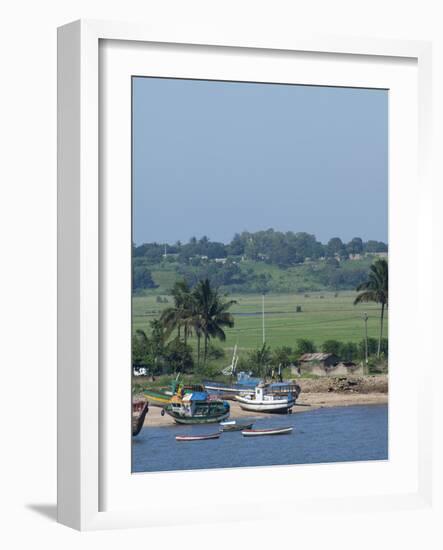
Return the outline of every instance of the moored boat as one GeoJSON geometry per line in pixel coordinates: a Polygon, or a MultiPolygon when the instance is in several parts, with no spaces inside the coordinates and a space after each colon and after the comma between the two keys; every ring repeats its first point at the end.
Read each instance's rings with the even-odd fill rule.
{"type": "Polygon", "coordinates": [[[179,388],[176,394],[172,397],[170,402],[165,409],[166,413],[172,417],[176,423],[183,424],[198,424],[217,423],[225,420],[229,417],[230,409],[229,404],[225,401],[218,399],[204,391],[195,391],[188,393],[184,393],[183,388],[179,388]]]}
{"type": "Polygon", "coordinates": [[[257,430],[249,429],[243,430],[242,433],[243,436],[255,436],[276,435],[280,435],[289,434],[293,431],[293,427],[282,427],[284,428],[262,429],[255,429],[257,430]]]}
{"type": "Polygon", "coordinates": [[[220,436],[220,432],[210,434],[202,435],[178,435],[175,437],[176,441],[197,441],[201,440],[218,439],[220,436]]]}
{"type": "Polygon", "coordinates": [[[256,412],[275,413],[285,413],[292,412],[292,408],[295,404],[295,398],[290,392],[285,395],[269,390],[269,385],[259,384],[254,391],[234,396],[239,403],[240,407],[244,410],[256,412]]]}

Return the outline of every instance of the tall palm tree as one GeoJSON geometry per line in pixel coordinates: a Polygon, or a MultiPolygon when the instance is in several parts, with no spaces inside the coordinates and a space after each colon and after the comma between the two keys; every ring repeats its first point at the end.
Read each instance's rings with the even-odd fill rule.
{"type": "Polygon", "coordinates": [[[368,280],[360,284],[356,290],[360,292],[354,301],[354,305],[359,303],[368,302],[373,302],[381,304],[380,329],[377,354],[377,358],[380,356],[383,331],[384,314],[385,310],[388,306],[388,262],[384,259],[378,259],[370,266],[370,270],[368,280]]]}
{"type": "Polygon", "coordinates": [[[203,335],[204,341],[204,363],[206,363],[208,348],[208,343],[211,338],[216,338],[222,341],[226,341],[226,335],[223,329],[225,327],[234,327],[234,319],[232,315],[228,310],[237,301],[233,300],[225,300],[220,294],[217,289],[212,288],[209,280],[205,279],[200,281],[194,289],[193,294],[195,309],[193,317],[193,325],[198,341],[198,365],[200,362],[200,339],[203,335]]]}

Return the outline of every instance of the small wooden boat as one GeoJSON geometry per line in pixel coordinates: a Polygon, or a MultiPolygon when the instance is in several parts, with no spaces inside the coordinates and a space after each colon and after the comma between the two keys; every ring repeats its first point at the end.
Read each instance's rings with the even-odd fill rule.
{"type": "Polygon", "coordinates": [[[277,435],[289,434],[293,431],[293,427],[282,427],[284,428],[263,429],[259,430],[247,429],[242,431],[242,436],[254,436],[277,435]]]}
{"type": "Polygon", "coordinates": [[[221,431],[225,432],[232,431],[237,431],[248,430],[252,428],[253,424],[254,423],[246,424],[239,424],[236,423],[227,425],[222,424],[221,427],[221,431]]]}
{"type": "Polygon", "coordinates": [[[197,441],[201,440],[218,439],[220,436],[220,432],[216,433],[215,433],[203,435],[178,435],[175,437],[176,441],[197,441]]]}

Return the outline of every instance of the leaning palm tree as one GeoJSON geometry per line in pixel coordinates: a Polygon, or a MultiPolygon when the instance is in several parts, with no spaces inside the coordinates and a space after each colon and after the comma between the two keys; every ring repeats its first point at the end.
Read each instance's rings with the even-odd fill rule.
{"type": "Polygon", "coordinates": [[[204,337],[204,363],[206,363],[208,348],[208,343],[211,338],[216,338],[222,341],[226,341],[226,335],[223,329],[225,327],[234,327],[234,319],[232,315],[228,310],[237,301],[233,300],[225,300],[216,289],[212,288],[209,279],[199,281],[192,294],[195,308],[193,316],[193,325],[198,341],[198,365],[200,361],[200,338],[204,337]]]}
{"type": "Polygon", "coordinates": [[[368,280],[360,284],[356,290],[360,292],[354,301],[354,305],[359,303],[368,302],[373,302],[381,304],[380,329],[377,354],[377,358],[380,356],[383,331],[384,314],[385,310],[388,306],[388,262],[384,259],[378,259],[370,266],[370,270],[368,280]]]}

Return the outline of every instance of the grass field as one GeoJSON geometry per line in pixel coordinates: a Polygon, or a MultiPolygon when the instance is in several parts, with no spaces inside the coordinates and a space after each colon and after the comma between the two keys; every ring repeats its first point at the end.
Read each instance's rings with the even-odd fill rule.
{"type": "MultiPolygon", "coordinates": [[[[294,347],[298,338],[306,338],[312,340],[319,346],[326,340],[333,339],[345,342],[358,342],[364,338],[364,323],[361,316],[365,310],[368,314],[368,336],[377,338],[379,327],[379,308],[376,304],[352,305],[356,294],[352,291],[341,291],[336,294],[332,292],[313,292],[306,294],[268,294],[265,298],[265,320],[266,342],[273,348],[286,345],[294,347]],[[297,304],[303,309],[300,313],[296,313],[297,304]]],[[[217,344],[228,349],[237,344],[240,350],[256,348],[262,344],[262,296],[258,295],[231,295],[230,297],[238,302],[231,310],[235,319],[235,328],[226,330],[227,338],[226,342],[217,344]]],[[[156,303],[156,296],[133,297],[133,330],[142,329],[149,332],[149,321],[157,317],[163,308],[172,304],[172,299],[168,296],[168,303],[156,303]]],[[[387,318],[383,336],[387,336],[387,318]]]]}

